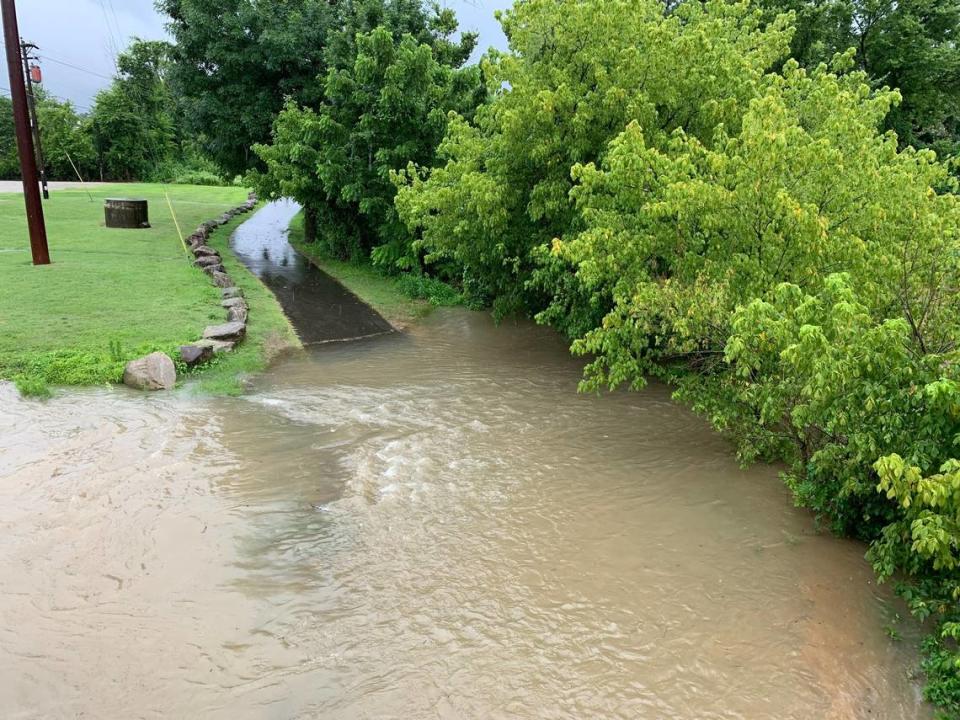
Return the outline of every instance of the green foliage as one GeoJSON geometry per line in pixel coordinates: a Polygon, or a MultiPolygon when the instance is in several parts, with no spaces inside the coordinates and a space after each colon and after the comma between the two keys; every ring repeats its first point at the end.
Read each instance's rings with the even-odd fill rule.
{"type": "Polygon", "coordinates": [[[153,179],[163,166],[171,161],[176,151],[176,135],[174,99],[166,80],[170,46],[162,41],[137,41],[117,58],[118,76],[110,88],[98,93],[90,118],[92,136],[101,176],[111,179],[127,181],[153,179]]]}
{"type": "Polygon", "coordinates": [[[77,180],[76,171],[80,172],[85,179],[95,176],[97,165],[89,121],[78,113],[70,102],[61,102],[45,93],[41,88],[34,88],[37,99],[37,112],[42,135],[43,155],[49,179],[70,180],[77,180]]]}
{"type": "Polygon", "coordinates": [[[328,30],[339,3],[320,0],[160,0],[156,7],[170,18],[168,28],[175,41],[172,52],[171,81],[181,102],[183,122],[191,136],[197,139],[228,176],[244,173],[256,164],[257,158],[250,150],[254,144],[268,142],[272,125],[287,96],[304,103],[316,101],[322,95],[322,79],[325,74],[324,55],[328,30]]]}
{"type": "MultiPolygon", "coordinates": [[[[86,118],[80,115],[69,101],[61,101],[51,96],[41,87],[35,86],[36,105],[41,129],[44,155],[48,178],[56,180],[68,180],[77,179],[71,160],[86,178],[96,173],[96,158],[90,132],[90,125],[86,118]]],[[[21,175],[14,132],[12,104],[9,98],[0,97],[0,179],[17,179],[21,175]]]]}
{"type": "Polygon", "coordinates": [[[454,115],[438,152],[445,165],[432,170],[410,166],[396,203],[402,219],[421,236],[428,263],[449,260],[463,266],[465,285],[474,294],[492,300],[501,312],[542,309],[544,279],[537,277],[536,249],[577,231],[583,224],[570,198],[573,165],[603,162],[611,142],[632,120],[651,147],[664,146],[678,128],[708,145],[721,125],[736,131],[747,102],[753,97],[767,67],[785,54],[790,36],[784,20],[762,31],[759,14],[743,4],[717,2],[685,4],[668,17],[657,0],[590,3],[533,0],[518,3],[502,19],[513,52],[488,58],[483,67],[493,101],[477,110],[475,122],[454,115]]]}
{"type": "Polygon", "coordinates": [[[449,284],[437,279],[418,274],[408,273],[400,276],[397,280],[397,287],[402,294],[413,299],[426,300],[432,305],[436,307],[455,306],[463,304],[463,298],[459,292],[449,284]]]}
{"type": "Polygon", "coordinates": [[[212,186],[222,186],[227,184],[221,176],[215,173],[209,171],[192,169],[187,168],[180,171],[173,175],[170,182],[174,184],[189,185],[212,186]]]}
{"type": "Polygon", "coordinates": [[[23,375],[18,375],[13,379],[16,388],[23,397],[31,397],[41,399],[49,399],[52,395],[50,389],[42,379],[23,375]]]}
{"type": "Polygon", "coordinates": [[[830,60],[836,54],[853,47],[856,67],[866,72],[875,87],[886,86],[900,89],[905,101],[887,117],[886,127],[895,130],[904,146],[931,147],[941,154],[955,154],[960,147],[960,48],[956,41],[960,28],[960,0],[760,0],[773,13],[795,11],[797,29],[792,45],[792,54],[802,65],[812,68],[830,60]]]}
{"type": "Polygon", "coordinates": [[[15,135],[12,100],[8,97],[0,95],[0,179],[14,179],[19,177],[19,166],[15,135]]]}
{"type": "MultiPolygon", "coordinates": [[[[898,518],[884,529],[879,540],[872,545],[869,557],[881,579],[886,580],[899,571],[906,577],[899,584],[899,590],[916,617],[933,619],[935,630],[924,642],[923,669],[928,679],[926,697],[954,717],[960,715],[960,652],[956,643],[960,637],[960,494],[960,461],[951,458],[941,465],[938,473],[925,477],[920,467],[895,454],[880,458],[874,466],[879,477],[878,490],[899,506],[898,518]]],[[[955,382],[942,381],[925,389],[933,405],[932,412],[949,418],[955,445],[960,424],[960,396],[955,382]]]]}
{"type": "Polygon", "coordinates": [[[479,98],[479,76],[475,69],[457,70],[471,51],[476,37],[466,34],[457,44],[448,39],[458,27],[449,11],[427,13],[420,2],[369,2],[348,6],[341,29],[332,35],[325,61],[329,69],[324,86],[324,100],[313,108],[290,100],[274,124],[272,144],[254,146],[266,167],[265,173],[254,173],[251,178],[261,195],[293,197],[309,209],[311,226],[319,227],[326,252],[342,259],[372,254],[375,263],[395,272],[419,267],[419,258],[406,225],[400,222],[393,201],[396,191],[390,174],[411,162],[432,165],[437,144],[445,131],[448,111],[471,112],[479,98]],[[382,23],[367,31],[370,22],[382,23]]]}

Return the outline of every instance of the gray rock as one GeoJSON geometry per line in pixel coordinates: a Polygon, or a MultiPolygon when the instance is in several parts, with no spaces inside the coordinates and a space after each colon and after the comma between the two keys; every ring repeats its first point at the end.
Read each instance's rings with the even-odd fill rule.
{"type": "Polygon", "coordinates": [[[246,305],[242,306],[229,307],[227,314],[227,319],[228,323],[247,323],[248,311],[246,305]]]}
{"type": "Polygon", "coordinates": [[[237,287],[224,287],[221,292],[221,296],[223,299],[242,298],[244,295],[243,290],[237,287]]]}
{"type": "Polygon", "coordinates": [[[241,307],[246,308],[247,306],[245,300],[241,297],[232,297],[224,299],[221,303],[221,306],[228,309],[234,307],[241,307]]]}
{"type": "Polygon", "coordinates": [[[210,339],[204,339],[196,342],[194,345],[201,348],[206,348],[215,353],[219,353],[232,351],[235,347],[236,343],[232,341],[225,341],[210,339]]]}
{"type": "Polygon", "coordinates": [[[219,271],[213,271],[211,277],[215,286],[221,288],[227,288],[233,286],[233,281],[225,272],[219,271]]]}
{"type": "Polygon", "coordinates": [[[194,261],[194,265],[203,268],[218,266],[216,267],[222,266],[222,258],[218,255],[201,255],[194,261]]]}
{"type": "Polygon", "coordinates": [[[226,272],[224,267],[220,264],[199,265],[198,263],[193,263],[196,265],[204,272],[213,278],[216,275],[222,275],[226,272]]]}
{"type": "Polygon", "coordinates": [[[123,379],[124,384],[137,389],[146,390],[170,390],[174,388],[176,383],[176,370],[172,359],[164,353],[156,352],[144,357],[128,362],[124,370],[123,379]]]}
{"type": "Polygon", "coordinates": [[[226,340],[238,340],[244,337],[246,333],[246,323],[236,321],[214,326],[209,326],[204,330],[203,339],[226,340]]]}
{"type": "Polygon", "coordinates": [[[193,254],[198,257],[203,256],[219,256],[218,252],[212,248],[208,246],[202,244],[197,246],[192,249],[193,254]]]}
{"type": "Polygon", "coordinates": [[[182,361],[189,367],[194,367],[208,361],[213,357],[214,351],[212,347],[196,344],[198,345],[191,345],[181,346],[179,350],[182,361]]]}

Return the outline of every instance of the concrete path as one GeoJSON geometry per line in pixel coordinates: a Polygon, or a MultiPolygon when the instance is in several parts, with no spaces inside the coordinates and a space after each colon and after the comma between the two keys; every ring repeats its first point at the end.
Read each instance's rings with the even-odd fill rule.
{"type": "MultiPolygon", "coordinates": [[[[50,181],[48,184],[49,189],[53,191],[68,189],[82,189],[84,185],[76,181],[50,181]]],[[[22,193],[22,183],[18,180],[11,181],[9,180],[0,180],[0,194],[7,193],[22,193]]],[[[85,186],[91,189],[104,184],[104,183],[87,182],[85,186]]]]}
{"type": "Polygon", "coordinates": [[[363,302],[333,278],[314,266],[291,246],[287,239],[289,223],[300,207],[291,201],[285,200],[268,204],[236,229],[229,242],[233,252],[275,295],[305,345],[366,338],[393,332],[394,328],[372,308],[363,302]]]}

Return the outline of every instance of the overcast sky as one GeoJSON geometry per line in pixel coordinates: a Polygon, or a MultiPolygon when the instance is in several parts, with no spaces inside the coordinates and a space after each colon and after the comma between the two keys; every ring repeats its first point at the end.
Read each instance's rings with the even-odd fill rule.
{"type": "MultiPolygon", "coordinates": [[[[81,110],[86,110],[97,92],[108,84],[114,70],[113,58],[135,37],[146,39],[161,39],[166,37],[163,17],[155,11],[152,0],[17,0],[21,36],[40,47],[45,88],[56,96],[72,100],[81,110]]],[[[496,9],[509,7],[513,0],[447,0],[443,4],[454,8],[460,17],[462,29],[480,31],[480,47],[505,47],[506,42],[493,15],[496,9]]],[[[9,95],[5,55],[0,52],[0,94],[9,95]]]]}

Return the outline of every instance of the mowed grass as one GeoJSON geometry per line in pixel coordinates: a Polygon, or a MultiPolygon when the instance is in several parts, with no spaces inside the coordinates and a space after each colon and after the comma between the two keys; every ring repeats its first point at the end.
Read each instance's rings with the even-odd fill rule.
{"type": "MultiPolygon", "coordinates": [[[[169,197],[184,235],[188,235],[201,223],[246,200],[246,189],[133,184],[90,187],[90,197],[83,189],[54,191],[44,204],[52,265],[32,266],[22,195],[0,194],[0,379],[17,379],[20,386],[35,392],[38,384],[100,384],[120,381],[125,361],[158,349],[176,357],[177,346],[198,338],[206,325],[225,321],[219,293],[184,253],[164,194],[169,197]],[[104,226],[103,201],[109,197],[145,198],[149,201],[151,229],[142,230],[109,229],[104,226]]],[[[266,334],[272,332],[289,339],[292,332],[271,294],[267,299],[248,286],[252,276],[230,264],[234,279],[267,308],[251,307],[251,344],[232,358],[215,363],[221,376],[259,367],[266,334]]],[[[214,233],[214,239],[225,247],[229,226],[214,233]]]]}

